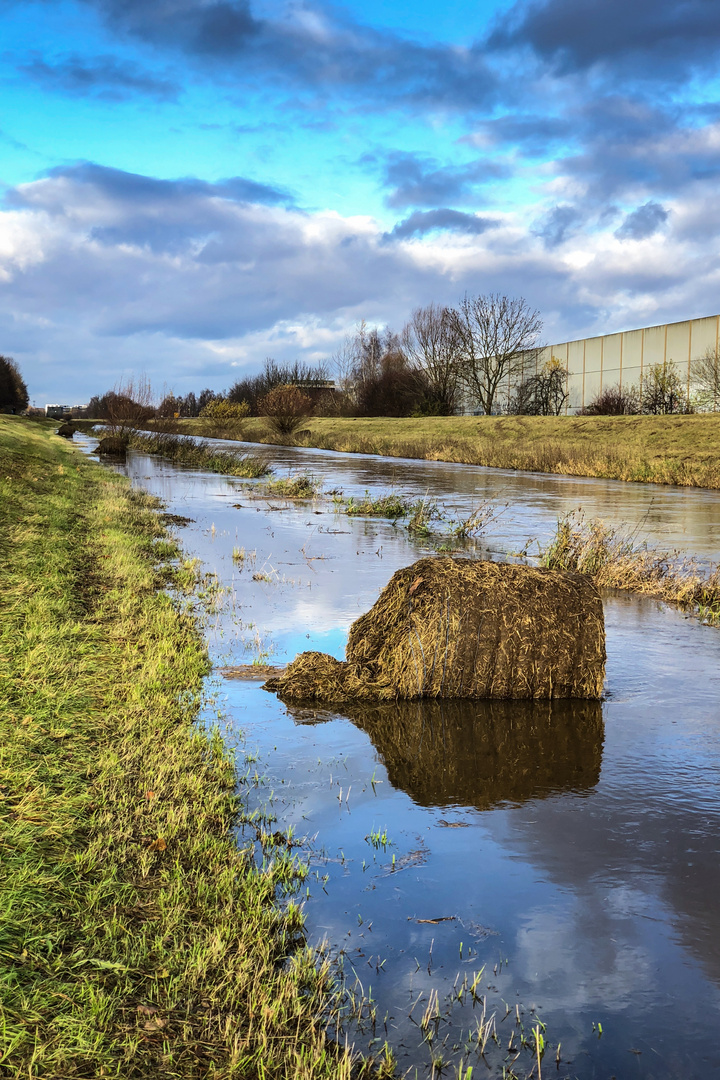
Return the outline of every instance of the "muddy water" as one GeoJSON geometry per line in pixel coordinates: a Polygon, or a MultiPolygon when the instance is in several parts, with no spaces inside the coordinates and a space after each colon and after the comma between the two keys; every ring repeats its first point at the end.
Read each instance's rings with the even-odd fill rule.
{"type": "MultiPolygon", "coordinates": [[[[501,1076],[503,1062],[524,1078],[533,1067],[533,1027],[541,1020],[549,1048],[542,1063],[543,1075],[589,1078],[720,1076],[720,633],[659,604],[621,595],[605,599],[608,646],[607,698],[600,704],[529,705],[428,703],[336,710],[288,708],[256,684],[213,677],[229,733],[266,781],[254,797],[271,802],[280,824],[305,837],[312,855],[306,909],[310,938],[326,940],[375,1001],[376,1015],[354,1034],[363,1049],[388,1040],[410,1075],[431,1076],[433,1058],[476,1066],[473,1075],[501,1076]],[[482,1003],[458,992],[480,972],[475,991],[495,1020],[501,1046],[486,1044],[489,1072],[467,1041],[482,1019],[482,1003]],[[421,1021],[433,990],[439,994],[433,1040],[423,1042],[421,1021]],[[516,1005],[530,1048],[523,1051],[515,1032],[516,1005]]],[[[431,549],[386,522],[353,520],[336,514],[328,500],[297,506],[256,498],[252,486],[136,455],[127,464],[133,482],[163,497],[171,512],[195,519],[181,533],[182,545],[227,587],[207,632],[216,663],[283,662],[302,649],[319,648],[341,657],[349,623],[371,605],[394,570],[431,549]],[[233,548],[245,547],[245,561],[233,562],[233,548]]],[[[581,504],[589,514],[641,525],[649,537],[711,559],[720,548],[720,496],[712,493],[569,480],[279,450],[278,463],[303,461],[347,494],[389,489],[426,493],[461,511],[480,497],[510,504],[485,538],[490,551],[520,550],[528,536],[548,536],[557,514],[581,504]]]]}

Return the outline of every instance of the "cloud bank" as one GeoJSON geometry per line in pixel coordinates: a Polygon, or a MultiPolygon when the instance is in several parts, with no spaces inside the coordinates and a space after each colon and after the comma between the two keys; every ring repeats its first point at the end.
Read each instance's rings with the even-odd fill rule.
{"type": "Polygon", "coordinates": [[[371,218],[307,212],[281,200],[282,193],[237,177],[215,184],[193,179],[166,181],[80,164],[11,190],[0,218],[0,325],[7,348],[20,359],[32,385],[58,398],[78,397],[108,388],[127,370],[145,370],[156,383],[166,381],[169,368],[177,390],[230,384],[245,365],[256,366],[267,356],[316,358],[331,355],[344,333],[360,318],[400,326],[414,306],[434,300],[453,304],[465,291],[521,293],[544,313],[549,337],[560,325],[580,334],[612,319],[615,328],[715,310],[720,264],[715,237],[720,223],[713,184],[700,185],[670,209],[647,202],[603,230],[555,232],[552,260],[547,257],[547,234],[534,232],[523,215],[499,215],[490,222],[454,211],[416,212],[400,222],[391,237],[371,218]],[[712,207],[714,228],[700,229],[712,207]]]}

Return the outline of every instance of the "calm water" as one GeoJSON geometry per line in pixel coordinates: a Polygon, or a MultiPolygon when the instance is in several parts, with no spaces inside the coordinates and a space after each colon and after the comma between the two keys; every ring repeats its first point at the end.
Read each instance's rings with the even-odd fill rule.
{"type": "MultiPolygon", "coordinates": [[[[476,1067],[473,1076],[501,1076],[518,1006],[526,1036],[540,1018],[550,1047],[542,1063],[543,1076],[704,1078],[720,1072],[720,633],[659,604],[625,595],[605,597],[608,652],[607,697],[601,704],[422,703],[338,710],[288,708],[257,684],[212,677],[231,741],[237,741],[266,780],[255,797],[271,801],[279,822],[307,839],[312,865],[306,911],[310,940],[326,939],[377,1004],[376,1023],[356,1034],[359,1047],[387,1039],[410,1075],[430,1076],[432,1057],[476,1067]],[[482,1005],[456,992],[484,968],[475,988],[494,1018],[503,1049],[487,1044],[488,1069],[466,1043],[482,1016],[482,1005]],[[422,1042],[420,1022],[432,992],[437,990],[440,1016],[431,1046],[422,1042]]],[[[259,498],[253,486],[134,454],[126,467],[134,483],[163,497],[170,511],[195,519],[181,531],[182,545],[228,588],[208,629],[211,653],[219,665],[262,659],[281,664],[303,649],[318,648],[341,657],[349,624],[372,604],[394,570],[431,550],[388,522],[353,520],[335,513],[329,499],[295,506],[259,498]],[[256,555],[234,564],[234,546],[256,555]],[[261,570],[271,581],[252,580],[261,570]]],[[[433,497],[458,514],[486,500],[508,507],[490,526],[478,555],[523,550],[529,538],[547,539],[558,515],[574,508],[637,528],[653,542],[682,547],[707,562],[720,553],[720,493],[500,472],[464,467],[265,448],[279,472],[305,465],[347,495],[392,490],[433,497]]],[[[534,1064],[528,1050],[512,1066],[524,1078],[534,1064]]]]}

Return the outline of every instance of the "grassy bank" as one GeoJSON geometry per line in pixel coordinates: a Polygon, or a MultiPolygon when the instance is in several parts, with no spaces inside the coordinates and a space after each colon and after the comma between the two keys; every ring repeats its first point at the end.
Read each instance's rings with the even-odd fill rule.
{"type": "MultiPolygon", "coordinates": [[[[716,488],[720,488],[720,414],[688,416],[584,417],[441,417],[401,419],[379,418],[310,418],[306,428],[311,433],[290,441],[298,445],[341,451],[454,462],[549,473],[716,488]]],[[[261,418],[242,421],[241,437],[252,442],[277,442],[261,418]]],[[[201,420],[184,420],[181,430],[188,433],[211,435],[201,420]]]]}
{"type": "Polygon", "coordinates": [[[0,1074],[6,1077],[350,1077],[349,1056],[326,1041],[327,971],[316,971],[308,952],[300,949],[302,915],[292,901],[277,903],[295,873],[290,856],[278,847],[264,870],[232,841],[231,828],[241,814],[235,770],[218,737],[194,727],[207,660],[196,627],[159,588],[174,575],[167,562],[177,556],[150,498],[132,493],[124,480],[87,461],[46,426],[0,417],[0,556],[4,570],[0,606],[0,795],[2,800],[0,884],[2,968],[0,1074]]]}

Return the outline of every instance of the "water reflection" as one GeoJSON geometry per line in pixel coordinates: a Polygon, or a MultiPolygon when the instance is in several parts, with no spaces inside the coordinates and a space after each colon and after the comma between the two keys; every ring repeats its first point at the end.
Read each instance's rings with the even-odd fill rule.
{"type": "MultiPolygon", "coordinates": [[[[459,805],[485,810],[502,803],[518,803],[563,792],[589,793],[600,779],[604,733],[601,703],[592,701],[574,700],[543,702],[507,701],[425,701],[343,705],[340,712],[368,735],[387,770],[392,785],[406,792],[416,804],[427,807],[459,805]]],[[[331,717],[313,710],[291,707],[288,711],[297,723],[314,723],[331,717]]]]}
{"type": "MultiPolygon", "coordinates": [[[[269,796],[279,825],[305,837],[313,855],[306,914],[310,940],[326,939],[347,957],[388,1023],[375,1034],[388,1038],[412,1076],[437,1076],[418,1037],[417,1019],[433,990],[450,999],[459,980],[486,965],[483,986],[502,1018],[506,1002],[534,1004],[552,1042],[562,1041],[562,1063],[556,1072],[553,1053],[542,1062],[543,1076],[699,1080],[720,1074],[720,1047],[709,1019],[720,1007],[720,633],[654,602],[625,594],[604,597],[607,638],[607,697],[604,702],[504,703],[409,703],[330,712],[291,710],[255,684],[228,681],[217,690],[226,715],[265,781],[252,796],[263,808],[269,796]],[[387,829],[388,848],[371,846],[372,833],[387,829]],[[451,915],[455,920],[428,924],[424,918],[451,915]],[[603,1021],[601,1040],[591,1025],[603,1021]],[[423,993],[412,1020],[407,1013],[423,993]]],[[[347,628],[372,605],[394,571],[427,552],[401,528],[387,522],[340,517],[328,502],[270,507],[235,479],[191,471],[141,455],[131,455],[124,472],[165,500],[169,511],[194,519],[182,532],[183,547],[224,585],[223,602],[206,624],[210,653],[219,665],[245,663],[270,641],[272,663],[282,663],[307,648],[343,655],[347,628]],[[235,545],[258,554],[241,567],[232,557],[235,545]],[[272,569],[273,582],[255,580],[254,570],[272,569]]],[[[325,455],[266,449],[280,474],[286,466],[311,465],[348,495],[393,487],[462,509],[485,497],[511,502],[487,538],[497,551],[519,548],[528,535],[546,536],[558,514],[581,503],[589,516],[643,523],[643,534],[716,560],[720,545],[720,493],[506,474],[463,467],[325,455]]],[[[441,1029],[454,1076],[477,1011],[454,1004],[454,1021],[441,1029]]],[[[506,1049],[509,1019],[501,1028],[506,1049]]]]}

